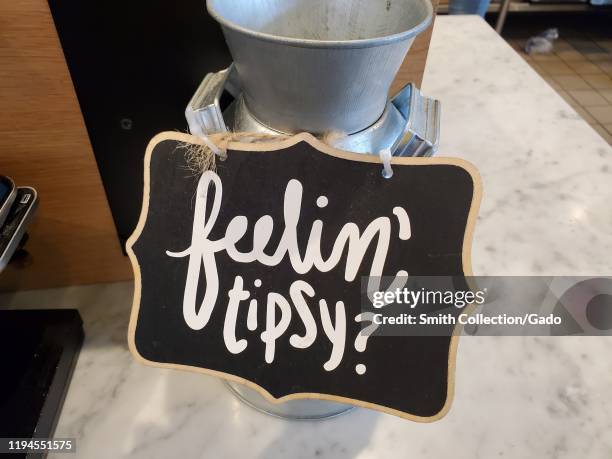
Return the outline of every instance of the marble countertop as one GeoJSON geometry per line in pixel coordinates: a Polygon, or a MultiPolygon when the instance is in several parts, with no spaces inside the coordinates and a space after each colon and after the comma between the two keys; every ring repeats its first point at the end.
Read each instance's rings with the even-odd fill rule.
{"type": "MultiPolygon", "coordinates": [[[[462,338],[459,343],[454,404],[446,417],[434,424],[420,424],[361,408],[337,418],[318,422],[289,422],[266,416],[240,403],[218,379],[202,375],[146,367],[135,362],[126,348],[126,334],[133,284],[121,283],[0,295],[2,307],[80,307],[87,336],[56,432],[57,437],[76,437],[78,458],[299,458],[507,458],[612,458],[612,362],[609,338],[542,338],[494,337],[462,338]]],[[[465,157],[476,165],[483,176],[484,196],[473,245],[474,274],[543,275],[612,275],[612,148],[506,44],[477,16],[437,18],[423,90],[443,102],[441,155],[465,157]]]]}

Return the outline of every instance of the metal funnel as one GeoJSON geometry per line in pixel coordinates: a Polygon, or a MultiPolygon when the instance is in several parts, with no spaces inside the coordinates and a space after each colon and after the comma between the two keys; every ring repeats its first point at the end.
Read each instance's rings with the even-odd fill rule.
{"type": "Polygon", "coordinates": [[[275,130],[286,133],[306,131],[316,134],[323,134],[331,131],[351,134],[369,127],[380,118],[386,108],[389,88],[415,37],[430,24],[433,12],[430,0],[207,0],[208,11],[222,26],[242,88],[247,109],[259,122],[275,130]]]}

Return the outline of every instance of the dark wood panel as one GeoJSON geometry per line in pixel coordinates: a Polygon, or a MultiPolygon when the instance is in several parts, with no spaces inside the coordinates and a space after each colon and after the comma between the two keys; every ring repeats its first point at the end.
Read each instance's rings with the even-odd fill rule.
{"type": "MultiPolygon", "coordinates": [[[[422,80],[427,58],[431,36],[433,29],[433,24],[435,21],[435,13],[434,20],[429,28],[425,32],[418,36],[410,49],[404,62],[400,69],[391,89],[391,94],[393,94],[406,84],[411,82],[415,83],[417,87],[421,86],[422,80]]],[[[434,12],[437,10],[439,0],[432,0],[434,12]]]]}

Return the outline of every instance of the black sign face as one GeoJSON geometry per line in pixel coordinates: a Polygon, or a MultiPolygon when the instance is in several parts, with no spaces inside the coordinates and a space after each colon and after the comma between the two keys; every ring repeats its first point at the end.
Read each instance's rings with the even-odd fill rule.
{"type": "Polygon", "coordinates": [[[127,247],[135,272],[135,295],[129,337],[131,351],[145,363],[208,372],[256,387],[268,398],[283,399],[316,397],[362,405],[415,420],[435,420],[447,412],[452,394],[456,338],[444,336],[424,337],[365,337],[361,332],[369,323],[361,314],[361,283],[363,276],[469,275],[470,238],[480,194],[478,178],[471,165],[456,159],[394,158],[392,179],[383,179],[378,158],[332,150],[305,133],[274,145],[231,144],[226,161],[217,161],[216,172],[190,173],[182,142],[198,143],[197,138],[177,133],[163,133],[151,141],[145,162],[145,197],[140,222],[127,247]]]}

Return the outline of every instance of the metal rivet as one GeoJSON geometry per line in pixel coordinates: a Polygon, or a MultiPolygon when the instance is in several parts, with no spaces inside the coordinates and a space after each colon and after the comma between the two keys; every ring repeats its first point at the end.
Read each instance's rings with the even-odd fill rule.
{"type": "Polygon", "coordinates": [[[120,122],[121,128],[124,130],[131,130],[133,126],[133,121],[129,118],[122,118],[120,122]]]}

